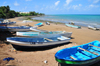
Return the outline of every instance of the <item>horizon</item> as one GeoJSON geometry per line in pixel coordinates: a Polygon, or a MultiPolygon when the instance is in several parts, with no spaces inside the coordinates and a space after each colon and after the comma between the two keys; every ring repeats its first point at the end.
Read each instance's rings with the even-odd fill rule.
{"type": "Polygon", "coordinates": [[[55,0],[51,1],[45,0],[35,0],[37,1],[33,0],[19,0],[21,1],[17,0],[14,0],[10,1],[6,0],[2,0],[1,2],[0,0],[0,6],[7,6],[8,5],[9,6],[11,10],[13,10],[17,12],[27,12],[34,11],[39,13],[43,13],[47,15],[50,14],[100,14],[100,0],[85,0],[87,1],[79,0],[55,0]]]}

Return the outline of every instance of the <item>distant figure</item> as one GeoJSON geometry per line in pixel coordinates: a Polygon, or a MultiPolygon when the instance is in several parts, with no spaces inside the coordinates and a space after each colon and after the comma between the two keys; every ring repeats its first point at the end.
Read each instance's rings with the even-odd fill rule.
{"type": "Polygon", "coordinates": [[[50,25],[50,23],[48,22],[46,22],[46,25],[50,25]]]}

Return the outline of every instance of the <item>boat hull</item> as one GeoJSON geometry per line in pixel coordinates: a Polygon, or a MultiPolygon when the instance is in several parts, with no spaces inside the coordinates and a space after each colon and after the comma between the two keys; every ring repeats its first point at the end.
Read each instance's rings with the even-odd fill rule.
{"type": "Polygon", "coordinates": [[[41,47],[52,46],[61,44],[70,42],[70,39],[61,41],[57,41],[53,42],[55,41],[49,42],[22,42],[10,40],[6,40],[9,42],[14,45],[26,47],[41,47]]]}
{"type": "Polygon", "coordinates": [[[59,35],[67,37],[71,37],[72,33],[73,32],[60,33],[55,34],[57,33],[54,34],[49,34],[44,32],[44,34],[42,34],[38,32],[17,32],[16,35],[21,36],[29,36],[39,38],[52,37],[61,36],[59,35]]]}
{"type": "Polygon", "coordinates": [[[65,24],[66,26],[76,28],[82,28],[79,26],[77,26],[69,24],[65,24]]]}
{"type": "Polygon", "coordinates": [[[85,61],[67,61],[55,58],[56,62],[57,61],[62,65],[63,65],[76,66],[86,66],[94,64],[98,62],[99,60],[100,62],[100,57],[98,57],[96,58],[91,60],[85,61]]]}

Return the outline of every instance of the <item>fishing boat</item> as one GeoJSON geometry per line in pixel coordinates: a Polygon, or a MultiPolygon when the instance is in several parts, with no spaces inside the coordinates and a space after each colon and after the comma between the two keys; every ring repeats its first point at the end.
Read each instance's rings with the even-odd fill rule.
{"type": "Polygon", "coordinates": [[[35,26],[39,26],[37,27],[43,26],[43,23],[37,23],[39,24],[35,24],[35,26]]]}
{"type": "Polygon", "coordinates": [[[88,26],[89,29],[97,30],[97,28],[89,25],[88,26]]]}
{"type": "MultiPolygon", "coordinates": [[[[4,31],[16,32],[19,31],[32,31],[30,29],[31,27],[29,26],[0,26],[0,29],[4,31]]],[[[33,27],[32,28],[36,29],[38,27],[33,27]]]]}
{"type": "Polygon", "coordinates": [[[67,37],[71,37],[72,33],[72,32],[59,31],[51,31],[49,32],[16,32],[16,35],[21,36],[25,36],[36,37],[40,37],[38,38],[43,37],[41,38],[46,37],[55,37],[53,36],[57,37],[55,36],[61,36],[59,35],[67,37]]]}
{"type": "Polygon", "coordinates": [[[21,48],[26,47],[26,48],[31,47],[29,48],[34,47],[45,47],[57,45],[64,43],[66,43],[70,41],[70,38],[68,38],[63,36],[59,36],[57,37],[53,37],[45,38],[47,37],[43,38],[34,38],[20,37],[8,37],[7,40],[9,42],[13,45],[15,45],[21,47],[21,48]]]}
{"type": "Polygon", "coordinates": [[[82,28],[79,26],[69,24],[65,24],[66,26],[76,28],[82,28]]]}
{"type": "Polygon", "coordinates": [[[35,29],[33,28],[35,27],[31,27],[30,30],[34,31],[43,32],[49,32],[47,30],[35,29]]]}
{"type": "Polygon", "coordinates": [[[55,55],[55,57],[56,61],[57,61],[61,64],[65,64],[68,65],[66,64],[70,65],[74,66],[74,65],[78,66],[78,65],[82,66],[80,65],[87,66],[93,64],[99,61],[100,61],[100,42],[96,40],[82,45],[72,47],[59,50],[55,55]]]}

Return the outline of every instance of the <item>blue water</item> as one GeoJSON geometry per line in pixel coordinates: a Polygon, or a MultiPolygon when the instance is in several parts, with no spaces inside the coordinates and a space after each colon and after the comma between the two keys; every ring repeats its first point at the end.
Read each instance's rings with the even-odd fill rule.
{"type": "Polygon", "coordinates": [[[100,28],[100,15],[88,14],[59,14],[61,15],[57,14],[59,15],[48,15],[40,17],[32,18],[38,20],[51,21],[55,22],[68,23],[74,22],[76,25],[84,26],[88,27],[86,26],[90,25],[100,28]]]}

